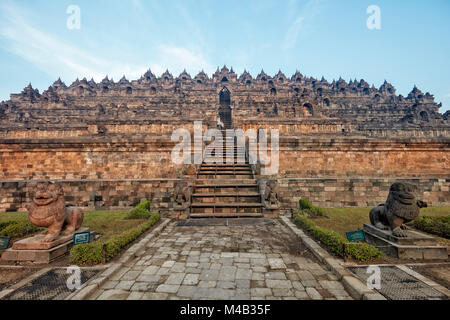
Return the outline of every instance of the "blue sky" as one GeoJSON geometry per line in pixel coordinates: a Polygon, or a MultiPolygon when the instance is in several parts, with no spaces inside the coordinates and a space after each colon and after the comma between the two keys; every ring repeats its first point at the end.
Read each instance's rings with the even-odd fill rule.
{"type": "Polygon", "coordinates": [[[319,78],[323,75],[330,81],[341,76],[346,80],[363,78],[378,88],[386,78],[396,87],[399,94],[408,95],[415,83],[422,91],[434,94],[437,102],[443,102],[441,112],[450,109],[450,0],[421,1],[417,0],[231,0],[226,1],[212,0],[69,0],[52,0],[20,1],[0,0],[0,100],[8,99],[10,93],[19,92],[30,82],[42,92],[59,77],[69,85],[78,77],[99,80],[108,75],[118,81],[124,74],[129,79],[139,78],[149,67],[157,76],[167,69],[177,76],[185,67],[192,76],[202,69],[210,75],[219,66],[227,65],[240,74],[245,68],[255,77],[262,69],[273,76],[280,69],[288,76],[299,70],[305,75],[319,78]],[[369,30],[365,24],[369,16],[365,11],[370,4],[381,8],[381,30],[369,30]],[[81,29],[69,30],[65,24],[70,15],[66,13],[68,5],[77,5],[81,10],[81,29]]]}

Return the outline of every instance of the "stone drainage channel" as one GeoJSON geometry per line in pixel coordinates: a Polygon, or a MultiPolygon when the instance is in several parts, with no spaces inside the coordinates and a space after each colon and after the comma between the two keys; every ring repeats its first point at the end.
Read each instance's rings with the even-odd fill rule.
{"type": "Polygon", "coordinates": [[[365,284],[368,276],[365,266],[344,266],[343,262],[332,257],[292,223],[288,217],[281,217],[279,221],[267,219],[230,219],[192,220],[179,223],[172,223],[167,219],[157,228],[125,252],[117,263],[97,268],[81,268],[82,289],[75,292],[67,287],[67,268],[43,269],[11,287],[0,292],[0,299],[9,300],[111,299],[301,299],[390,299],[394,300],[415,299],[434,299],[445,300],[449,298],[448,290],[404,266],[381,266],[381,290],[369,290],[365,284]],[[301,240],[298,246],[291,244],[296,242],[294,234],[301,240]]]}
{"type": "MultiPolygon", "coordinates": [[[[69,289],[67,282],[72,273],[68,273],[66,268],[59,267],[57,268],[45,268],[38,271],[16,284],[9,287],[0,292],[0,300],[63,300],[65,299],[75,292],[76,289],[69,289]]],[[[81,286],[97,275],[100,272],[105,268],[80,268],[80,284],[81,286]]]]}

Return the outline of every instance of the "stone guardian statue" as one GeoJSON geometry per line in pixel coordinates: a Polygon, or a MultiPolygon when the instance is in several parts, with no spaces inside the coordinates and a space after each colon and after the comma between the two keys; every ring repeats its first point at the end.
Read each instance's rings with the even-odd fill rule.
{"type": "Polygon", "coordinates": [[[385,204],[381,204],[370,211],[370,221],[372,225],[381,230],[391,230],[394,236],[403,238],[407,237],[407,233],[402,230],[406,229],[404,223],[412,221],[418,217],[420,208],[427,207],[427,203],[417,199],[415,194],[413,185],[406,183],[394,183],[390,188],[389,194],[385,204]]]}

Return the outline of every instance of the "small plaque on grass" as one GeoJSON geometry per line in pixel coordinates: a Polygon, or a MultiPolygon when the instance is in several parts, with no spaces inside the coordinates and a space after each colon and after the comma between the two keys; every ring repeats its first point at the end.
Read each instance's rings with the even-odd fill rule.
{"type": "Polygon", "coordinates": [[[5,249],[7,249],[10,241],[10,237],[0,237],[0,250],[5,249]]]}
{"type": "Polygon", "coordinates": [[[81,232],[83,233],[78,233],[74,234],[73,243],[73,245],[83,244],[85,243],[89,243],[90,241],[90,232],[81,232]]]}
{"type": "Polygon", "coordinates": [[[363,241],[365,238],[365,234],[363,230],[356,230],[358,231],[354,231],[346,232],[347,239],[351,242],[356,242],[363,241]]]}

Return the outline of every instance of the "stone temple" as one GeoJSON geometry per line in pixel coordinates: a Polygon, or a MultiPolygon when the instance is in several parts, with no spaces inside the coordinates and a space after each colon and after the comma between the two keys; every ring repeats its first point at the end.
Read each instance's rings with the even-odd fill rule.
{"type": "Polygon", "coordinates": [[[299,198],[306,198],[323,207],[357,206],[373,206],[384,202],[393,182],[408,182],[416,185],[423,199],[431,205],[450,205],[450,113],[441,114],[432,94],[423,92],[416,87],[405,97],[396,94],[395,88],[386,81],[379,89],[363,80],[338,81],[317,80],[297,72],[289,78],[280,71],[273,78],[262,71],[255,79],[247,71],[238,76],[232,69],[224,67],[209,77],[204,71],[192,78],[186,71],[175,77],[167,71],[158,78],[149,70],[139,80],[131,81],[124,78],[117,82],[106,78],[99,83],[92,80],[77,80],[69,86],[58,80],[41,93],[30,85],[0,104],[0,196],[0,211],[21,211],[30,198],[38,181],[49,180],[61,182],[69,203],[84,208],[118,209],[131,207],[143,199],[150,199],[155,210],[172,212],[174,204],[174,190],[181,179],[193,184],[192,204],[202,204],[204,208],[227,202],[218,198],[216,191],[231,178],[217,177],[218,173],[233,174],[234,182],[223,192],[240,203],[252,203],[251,199],[260,189],[255,187],[261,178],[276,181],[281,211],[296,207],[299,198]],[[181,128],[193,131],[194,121],[202,121],[203,129],[215,128],[218,115],[228,128],[279,130],[279,172],[271,177],[261,177],[256,166],[211,167],[176,165],[171,160],[171,153],[176,143],[171,140],[172,131],[181,128]],[[216,183],[199,196],[202,177],[216,183]]]}

